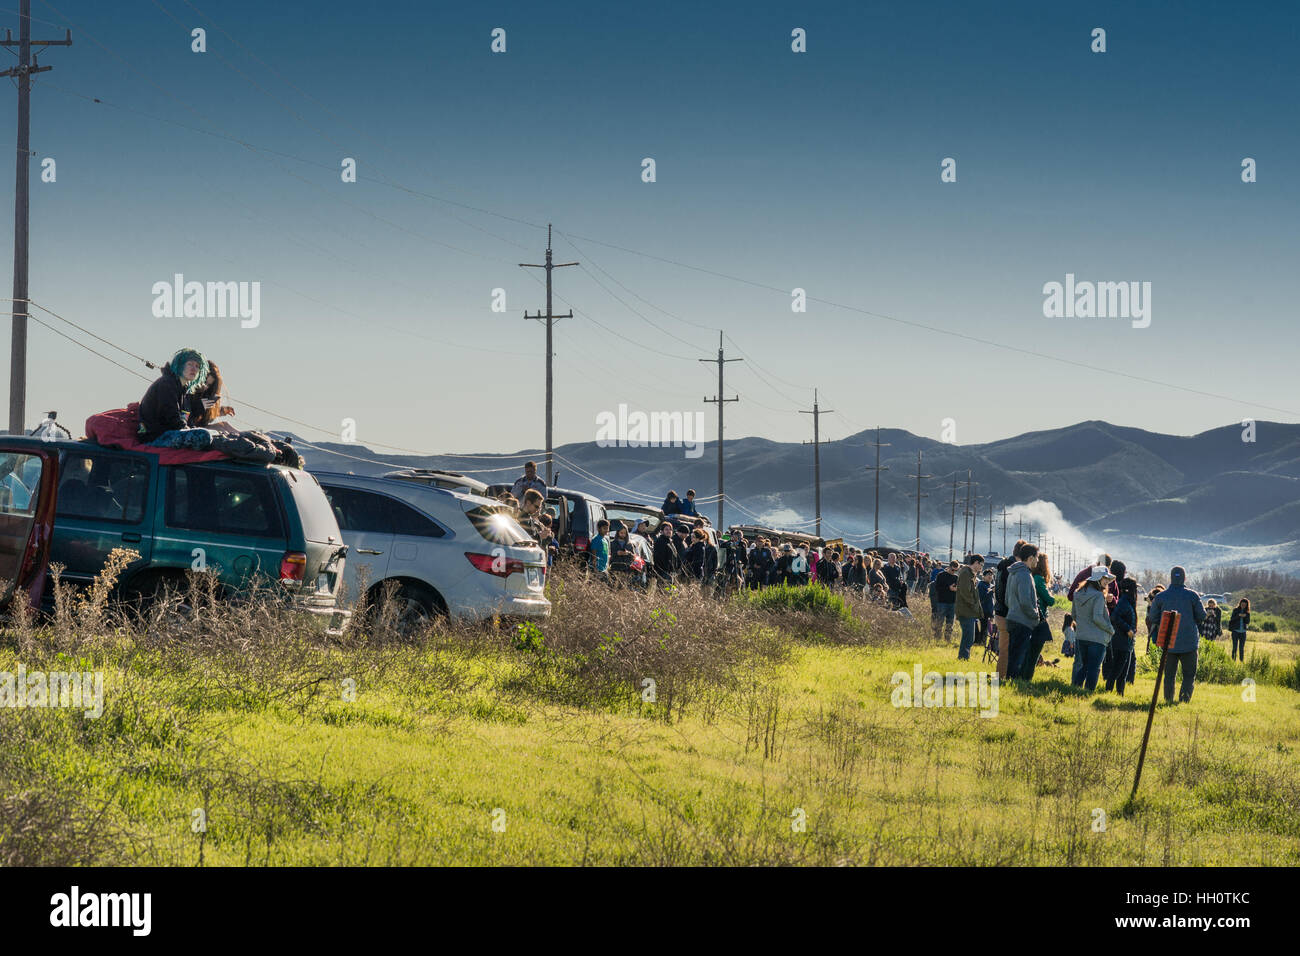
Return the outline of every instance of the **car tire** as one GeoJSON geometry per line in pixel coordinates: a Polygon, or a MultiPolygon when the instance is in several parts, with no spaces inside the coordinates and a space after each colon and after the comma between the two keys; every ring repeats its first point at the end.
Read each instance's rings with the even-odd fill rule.
{"type": "Polygon", "coordinates": [[[185,596],[186,582],[182,576],[154,572],[138,576],[122,588],[122,598],[130,616],[139,622],[147,621],[156,607],[166,602],[174,623],[189,618],[193,612],[185,596]]]}
{"type": "Polygon", "coordinates": [[[397,631],[404,636],[416,633],[436,621],[448,617],[443,599],[432,589],[413,582],[401,582],[390,597],[381,586],[376,588],[371,606],[379,619],[389,612],[393,614],[397,631]],[[397,607],[391,611],[383,604],[391,600],[397,607]]]}

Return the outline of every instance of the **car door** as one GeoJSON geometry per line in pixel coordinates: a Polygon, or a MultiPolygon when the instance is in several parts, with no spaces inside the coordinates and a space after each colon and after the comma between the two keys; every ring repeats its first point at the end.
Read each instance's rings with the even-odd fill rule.
{"type": "Polygon", "coordinates": [[[153,485],[156,472],[145,455],[89,447],[64,450],[60,455],[56,521],[51,547],[50,561],[63,565],[62,578],[72,583],[87,584],[102,571],[110,553],[119,548],[136,551],[141,557],[124,570],[123,579],[150,563],[153,546],[152,509],[148,506],[155,493],[153,485]]]}
{"type": "Polygon", "coordinates": [[[39,449],[0,442],[0,608],[8,607],[16,596],[22,593],[32,609],[38,606],[44,585],[54,528],[59,472],[58,454],[54,449],[39,449]]]}
{"type": "Polygon", "coordinates": [[[431,552],[447,534],[447,530],[432,519],[408,504],[393,498],[388,498],[388,507],[394,533],[392,554],[388,567],[388,575],[427,580],[429,569],[433,561],[431,552]]]}
{"type": "Polygon", "coordinates": [[[386,496],[365,490],[322,482],[322,487],[331,503],[348,553],[344,574],[345,602],[350,606],[360,597],[363,582],[366,591],[389,576],[389,564],[394,546],[393,520],[386,496]]]}

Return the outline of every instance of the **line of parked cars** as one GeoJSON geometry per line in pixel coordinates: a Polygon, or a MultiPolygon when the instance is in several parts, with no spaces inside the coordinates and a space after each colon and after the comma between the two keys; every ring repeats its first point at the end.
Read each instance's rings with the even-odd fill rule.
{"type": "Polygon", "coordinates": [[[105,448],[90,442],[0,435],[0,605],[23,593],[32,607],[53,608],[51,563],[62,565],[61,580],[76,586],[88,586],[102,570],[112,550],[125,547],[139,554],[119,575],[115,598],[144,605],[171,588],[183,588],[190,570],[214,573],[221,593],[233,597],[255,591],[274,594],[329,634],[343,632],[364,584],[370,607],[396,601],[399,623],[416,623],[436,614],[456,619],[547,616],[551,608],[544,595],[545,555],[504,506],[463,486],[448,487],[408,473],[374,478],[225,460],[163,467],[156,455],[105,448]]]}

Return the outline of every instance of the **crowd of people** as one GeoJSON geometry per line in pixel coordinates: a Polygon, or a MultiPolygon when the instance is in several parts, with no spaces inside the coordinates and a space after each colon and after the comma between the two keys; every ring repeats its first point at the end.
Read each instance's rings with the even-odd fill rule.
{"type": "MultiPolygon", "coordinates": [[[[924,553],[883,552],[840,544],[820,546],[780,540],[761,534],[749,541],[739,528],[718,536],[696,509],[694,489],[681,498],[670,490],[663,503],[664,518],[655,530],[646,518],[631,528],[620,520],[611,536],[609,521],[601,520],[590,546],[591,569],[600,576],[626,572],[637,583],[693,584],[718,596],[737,590],[817,583],[912,619],[909,597],[928,596],[933,639],[952,645],[956,631],[957,659],[967,660],[976,646],[995,659],[1000,679],[1031,681],[1040,666],[1059,666],[1062,656],[1070,661],[1071,684],[1093,693],[1099,685],[1122,696],[1135,679],[1140,629],[1145,631],[1148,648],[1165,611],[1179,612],[1179,625],[1169,650],[1162,684],[1166,702],[1191,702],[1201,639],[1216,640],[1222,633],[1222,609],[1187,587],[1185,569],[1173,567],[1167,584],[1154,586],[1146,593],[1147,611],[1139,620],[1139,587],[1124,563],[1107,555],[1079,572],[1068,586],[1051,568],[1048,554],[1029,541],[1018,540],[1011,553],[989,567],[980,553],[944,562],[924,553]],[[1048,613],[1061,590],[1072,604],[1064,617],[1059,658],[1043,656],[1048,644],[1056,639],[1048,613]],[[635,540],[647,544],[648,560],[641,557],[635,540]]],[[[524,474],[500,500],[516,508],[521,522],[553,559],[557,551],[552,516],[545,511],[545,489],[530,461],[524,474]]],[[[1242,598],[1228,620],[1233,658],[1244,660],[1251,603],[1242,598]]]]}

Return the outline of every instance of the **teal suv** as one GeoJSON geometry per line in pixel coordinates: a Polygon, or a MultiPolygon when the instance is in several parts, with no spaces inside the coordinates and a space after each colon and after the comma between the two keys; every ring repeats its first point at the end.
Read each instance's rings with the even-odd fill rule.
{"type": "Polygon", "coordinates": [[[334,512],[324,492],[311,473],[282,466],[220,461],[162,467],[154,455],[105,448],[92,443],[0,435],[0,601],[25,591],[32,606],[53,606],[47,564],[62,564],[64,582],[86,585],[102,570],[110,552],[121,547],[140,553],[120,577],[117,596],[126,600],[147,600],[168,586],[183,586],[189,570],[215,573],[223,593],[271,592],[333,634],[344,630],[350,614],[336,606],[347,554],[334,512]]]}

